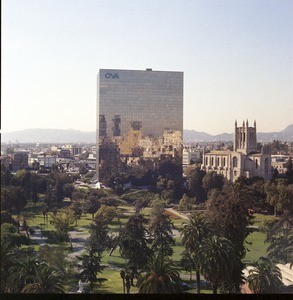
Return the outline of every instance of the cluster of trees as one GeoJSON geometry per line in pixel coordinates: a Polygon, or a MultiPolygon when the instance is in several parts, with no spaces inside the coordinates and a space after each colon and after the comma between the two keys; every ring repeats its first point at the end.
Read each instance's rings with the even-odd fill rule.
{"type": "MultiPolygon", "coordinates": [[[[110,236],[109,223],[121,213],[117,208],[121,201],[116,197],[109,197],[101,190],[75,190],[72,184],[73,179],[64,173],[54,172],[44,176],[22,170],[13,175],[1,165],[1,205],[2,209],[1,244],[1,257],[5,263],[1,265],[1,276],[6,279],[1,284],[2,291],[12,293],[59,293],[64,291],[71,280],[78,278],[89,282],[91,291],[102,280],[96,276],[106,267],[102,263],[103,251],[119,248],[120,255],[127,260],[125,271],[131,286],[136,278],[140,293],[174,293],[182,291],[182,284],[178,270],[172,261],[173,249],[175,241],[172,231],[173,226],[171,220],[165,213],[167,202],[180,200],[180,205],[183,210],[189,210],[194,203],[205,202],[205,211],[201,213],[193,213],[181,233],[185,250],[182,256],[181,267],[191,272],[196,272],[197,284],[197,292],[200,293],[200,274],[213,284],[213,292],[237,293],[244,279],[242,271],[244,267],[242,261],[246,253],[245,240],[250,232],[251,210],[273,210],[279,217],[276,221],[266,224],[267,240],[270,244],[267,255],[273,262],[292,263],[292,211],[293,185],[289,175],[285,178],[275,178],[269,182],[259,178],[240,178],[233,184],[229,184],[222,176],[215,173],[206,173],[198,168],[191,168],[186,172],[188,185],[184,187],[180,171],[172,161],[165,160],[158,167],[159,173],[148,172],[149,178],[155,179],[157,196],[152,199],[142,199],[135,201],[135,213],[121,229],[117,236],[110,236]],[[90,227],[90,236],[85,247],[85,253],[79,257],[80,264],[71,265],[62,249],[57,265],[53,263],[55,253],[53,248],[41,248],[36,255],[31,256],[32,250],[24,250],[19,246],[30,243],[26,219],[22,215],[22,223],[27,233],[26,237],[19,234],[19,222],[11,217],[11,213],[20,215],[30,199],[36,205],[39,194],[44,194],[46,204],[43,208],[44,224],[48,223],[48,212],[60,241],[68,240],[68,231],[76,225],[82,213],[91,213],[93,221],[90,227]],[[152,207],[149,218],[142,214],[141,209],[146,206],[152,207]],[[72,199],[70,206],[62,207],[64,196],[72,199]],[[29,257],[34,257],[36,261],[29,261],[29,257]],[[18,281],[14,288],[11,282],[18,281]],[[75,274],[78,267],[81,271],[75,274]]],[[[258,293],[277,291],[280,284],[280,274],[273,264],[262,258],[255,266],[248,279],[251,289],[258,293]],[[269,281],[261,278],[269,276],[270,272],[275,275],[271,291],[263,282],[269,281]]],[[[121,186],[126,178],[121,176],[113,181],[114,189],[118,194],[122,193],[121,186]]]]}
{"type": "Polygon", "coordinates": [[[8,229],[7,223],[6,223],[1,226],[1,293],[19,293],[42,294],[46,293],[55,294],[59,294],[68,291],[70,284],[76,278],[76,272],[72,261],[68,260],[65,249],[61,247],[50,247],[49,245],[41,246],[38,252],[34,251],[33,248],[25,248],[19,247],[25,243],[21,235],[17,234],[12,228],[8,229]]]}
{"type": "Polygon", "coordinates": [[[250,216],[248,212],[249,203],[246,202],[246,198],[238,191],[231,187],[225,187],[222,191],[214,190],[206,205],[207,209],[203,214],[196,213],[192,215],[188,224],[186,224],[182,232],[182,241],[186,248],[185,261],[187,256],[192,258],[190,268],[192,267],[196,270],[197,276],[197,292],[200,293],[200,286],[199,273],[205,276],[205,278],[213,284],[213,290],[216,294],[219,287],[221,291],[232,293],[237,293],[243,279],[242,274],[243,265],[242,260],[244,258],[246,251],[244,242],[249,233],[249,229],[247,227],[250,223],[250,216]]]}
{"type": "Polygon", "coordinates": [[[109,232],[109,224],[117,214],[116,210],[110,207],[102,206],[98,211],[90,228],[90,236],[87,242],[86,251],[80,258],[81,262],[81,278],[90,282],[90,288],[93,289],[95,285],[100,283],[101,279],[96,276],[105,268],[101,262],[103,252],[108,249],[111,255],[114,249],[119,248],[120,256],[126,259],[125,271],[123,271],[123,283],[127,279],[128,284],[127,289],[128,293],[131,287],[137,284],[140,293],[173,293],[181,291],[181,281],[178,270],[174,266],[171,260],[173,253],[172,247],[175,243],[172,233],[172,224],[170,219],[164,212],[165,201],[160,198],[155,198],[152,203],[151,213],[149,219],[139,212],[132,216],[121,230],[117,236],[111,236],[109,232]]]}
{"type": "Polygon", "coordinates": [[[36,173],[24,170],[20,170],[13,174],[1,164],[1,208],[15,214],[20,214],[23,210],[29,201],[31,201],[36,205],[39,199],[39,195],[41,194],[45,195],[45,201],[49,207],[59,207],[65,197],[72,199],[72,195],[74,191],[74,188],[72,184],[75,178],[67,174],[56,172],[52,172],[44,176],[36,173]]]}

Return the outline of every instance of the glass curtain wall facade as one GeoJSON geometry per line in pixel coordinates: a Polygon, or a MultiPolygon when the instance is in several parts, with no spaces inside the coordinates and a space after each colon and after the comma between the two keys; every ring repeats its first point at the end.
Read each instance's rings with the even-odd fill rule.
{"type": "Polygon", "coordinates": [[[144,70],[128,70],[100,69],[98,76],[97,107],[97,178],[99,178],[99,164],[103,163],[102,152],[109,148],[103,146],[111,144],[112,146],[117,145],[117,160],[124,157],[131,158],[137,158],[141,157],[151,160],[159,159],[163,155],[182,157],[183,106],[183,72],[160,71],[144,70]]]}

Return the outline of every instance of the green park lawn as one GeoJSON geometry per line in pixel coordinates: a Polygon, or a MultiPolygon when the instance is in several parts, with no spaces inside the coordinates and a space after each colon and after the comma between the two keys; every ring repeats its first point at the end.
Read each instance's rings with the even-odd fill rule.
{"type": "MultiPolygon", "coordinates": [[[[102,263],[108,266],[103,272],[99,274],[99,278],[105,278],[105,280],[101,286],[96,290],[102,293],[123,293],[122,281],[120,275],[120,270],[125,264],[127,261],[120,256],[119,249],[115,249],[110,257],[110,251],[105,251],[103,254],[102,263]]],[[[246,246],[248,250],[243,262],[249,264],[257,260],[262,256],[267,256],[266,252],[268,245],[264,241],[266,236],[265,233],[260,230],[264,221],[271,220],[275,220],[274,216],[255,214],[252,223],[253,226],[257,226],[247,238],[246,246]]],[[[51,217],[52,213],[48,213],[48,224],[45,225],[43,216],[40,212],[33,215],[35,216],[28,219],[29,226],[40,228],[44,233],[55,230],[51,222],[52,218],[51,217]]],[[[109,225],[110,233],[117,233],[122,226],[127,222],[129,218],[134,212],[134,206],[120,206],[118,207],[127,213],[119,219],[115,218],[109,225]]],[[[77,222],[76,230],[88,233],[89,226],[92,222],[92,214],[83,214],[77,222]]],[[[173,246],[174,253],[172,259],[177,267],[181,258],[181,255],[185,248],[181,243],[181,236],[175,236],[175,246],[173,246]]],[[[180,231],[183,227],[187,220],[171,215],[171,220],[176,230],[180,231]]],[[[150,215],[150,208],[144,208],[141,212],[146,216],[150,215]]],[[[136,293],[139,289],[132,287],[130,292],[136,293]]],[[[202,293],[211,293],[211,290],[203,290],[202,293]]],[[[36,251],[39,249],[39,245],[33,245],[36,251]]],[[[197,292],[193,289],[186,292],[188,293],[197,292]]],[[[187,274],[183,270],[181,274],[187,274]]]]}
{"type": "Polygon", "coordinates": [[[270,215],[254,214],[254,217],[252,221],[252,225],[258,227],[247,237],[245,246],[246,246],[248,250],[244,259],[243,260],[244,263],[248,264],[258,260],[261,256],[265,256],[267,255],[267,251],[268,245],[269,244],[265,243],[266,235],[265,233],[261,231],[261,229],[264,223],[264,221],[271,221],[276,219],[274,216],[270,215]]]}

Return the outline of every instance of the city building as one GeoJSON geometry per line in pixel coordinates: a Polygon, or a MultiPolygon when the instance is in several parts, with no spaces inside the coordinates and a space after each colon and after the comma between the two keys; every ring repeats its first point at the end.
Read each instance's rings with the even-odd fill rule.
{"type": "Polygon", "coordinates": [[[275,169],[277,170],[279,174],[285,174],[287,172],[287,168],[286,165],[288,162],[290,158],[290,155],[272,155],[271,158],[271,162],[273,169],[275,169]]]}
{"type": "Polygon", "coordinates": [[[192,163],[192,162],[195,163],[200,161],[201,157],[201,152],[197,149],[188,148],[184,148],[183,151],[183,166],[186,166],[192,163]]]}
{"type": "Polygon", "coordinates": [[[38,156],[37,158],[38,164],[39,162],[40,167],[50,168],[54,165],[56,165],[56,162],[57,156],[53,155],[54,156],[43,155],[45,156],[38,156]]]}
{"type": "Polygon", "coordinates": [[[67,149],[61,149],[58,155],[59,158],[66,158],[70,159],[71,157],[71,150],[67,149]]]}
{"type": "Polygon", "coordinates": [[[21,152],[17,152],[13,154],[13,161],[12,165],[13,171],[16,171],[20,169],[26,169],[28,166],[28,153],[23,151],[21,152]]]}
{"type": "Polygon", "coordinates": [[[234,147],[233,151],[225,150],[227,151],[213,151],[203,154],[203,158],[202,169],[208,172],[214,171],[219,174],[221,174],[229,180],[229,181],[234,182],[238,177],[243,176],[249,178],[256,176],[266,179],[271,179],[271,155],[267,149],[263,147],[261,152],[257,152],[256,125],[255,121],[253,127],[249,127],[248,121],[243,123],[241,127],[237,127],[237,121],[235,122],[234,139],[234,147]]]}
{"type": "MultiPolygon", "coordinates": [[[[106,141],[107,145],[114,143],[118,146],[119,156],[137,157],[156,158],[163,154],[176,155],[182,156],[183,109],[183,72],[163,71],[153,71],[152,69],[140,70],[130,70],[100,69],[98,76],[97,103],[97,161],[97,178],[99,178],[99,164],[103,163],[103,159],[102,152],[98,153],[99,146],[106,141]]],[[[103,146],[103,153],[107,152],[106,148],[103,146]]]]}

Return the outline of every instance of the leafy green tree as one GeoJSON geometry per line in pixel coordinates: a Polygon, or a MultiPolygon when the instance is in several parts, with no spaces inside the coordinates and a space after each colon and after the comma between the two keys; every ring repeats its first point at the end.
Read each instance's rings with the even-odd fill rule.
{"type": "Polygon", "coordinates": [[[90,282],[90,290],[93,291],[95,284],[99,282],[98,278],[97,277],[97,273],[101,273],[104,268],[101,264],[101,258],[97,253],[94,245],[89,241],[86,245],[85,247],[86,253],[85,253],[80,257],[76,257],[80,260],[81,264],[77,267],[81,270],[79,276],[82,281],[86,281],[90,282]]]}
{"type": "Polygon", "coordinates": [[[289,186],[287,181],[283,179],[278,179],[270,183],[269,181],[266,185],[265,188],[267,196],[267,202],[274,207],[274,215],[277,216],[278,212],[282,212],[285,210],[293,211],[292,205],[293,193],[293,186],[291,183],[289,186]]]}
{"type": "Polygon", "coordinates": [[[148,247],[147,234],[146,223],[147,225],[147,220],[143,215],[139,214],[131,217],[129,219],[125,226],[124,230],[120,232],[118,241],[119,241],[120,252],[122,257],[128,259],[128,266],[133,266],[137,269],[139,269],[146,265],[148,258],[152,251],[148,247]]]}
{"type": "Polygon", "coordinates": [[[201,167],[196,168],[192,167],[186,174],[187,178],[189,195],[192,197],[197,197],[195,198],[199,201],[202,201],[206,199],[206,196],[207,194],[204,188],[203,187],[203,183],[202,181],[206,174],[207,173],[199,168],[201,167]]]}
{"type": "Polygon", "coordinates": [[[97,200],[98,199],[90,198],[88,199],[86,199],[82,206],[82,208],[83,212],[92,214],[92,219],[94,219],[94,216],[96,212],[97,212],[101,205],[100,204],[97,200]]]}
{"type": "Polygon", "coordinates": [[[248,278],[247,279],[249,287],[255,294],[267,294],[278,293],[283,285],[281,272],[279,268],[267,259],[262,257],[257,262],[253,264],[253,268],[249,272],[248,278]]]}
{"type": "Polygon", "coordinates": [[[217,295],[217,290],[220,283],[225,280],[227,275],[230,273],[233,268],[236,258],[235,254],[235,250],[231,241],[223,237],[219,237],[214,235],[210,235],[202,241],[198,249],[197,254],[197,264],[199,267],[200,273],[204,275],[205,278],[213,284],[213,293],[217,295]]]}
{"type": "Polygon", "coordinates": [[[234,251],[237,258],[231,271],[226,277],[225,287],[231,286],[229,291],[234,293],[239,292],[239,287],[243,280],[244,279],[242,270],[244,267],[242,260],[245,256],[246,252],[245,241],[246,237],[250,234],[250,230],[247,225],[250,225],[251,217],[249,213],[249,209],[251,206],[251,201],[249,200],[250,192],[246,195],[246,189],[240,185],[235,187],[225,187],[222,192],[218,192],[207,201],[207,209],[205,214],[210,223],[214,233],[218,236],[222,236],[233,242],[234,251]]]}
{"type": "Polygon", "coordinates": [[[192,199],[185,194],[184,194],[182,198],[179,202],[179,210],[182,211],[191,210],[192,206],[192,199]]]}
{"type": "Polygon", "coordinates": [[[109,235],[109,229],[108,227],[109,219],[96,216],[93,222],[90,226],[90,234],[89,241],[93,251],[95,251],[100,258],[102,257],[102,253],[107,249],[110,248],[111,243],[111,239],[109,235]]]}
{"type": "Polygon", "coordinates": [[[74,185],[70,183],[66,183],[63,187],[63,193],[64,197],[67,197],[72,201],[73,194],[75,190],[75,189],[74,185]]]}
{"type": "Polygon", "coordinates": [[[222,176],[224,175],[220,175],[215,172],[209,172],[202,178],[203,187],[207,192],[213,189],[217,189],[222,190],[223,187],[225,182],[225,178],[222,176]]]}
{"type": "Polygon", "coordinates": [[[98,219],[102,220],[106,223],[110,223],[116,216],[116,209],[115,207],[105,206],[107,205],[102,205],[96,213],[95,216],[96,221],[98,219]]]}
{"type": "Polygon", "coordinates": [[[11,185],[13,180],[13,176],[10,171],[8,167],[7,169],[1,162],[1,186],[7,186],[11,185]]]}
{"type": "Polygon", "coordinates": [[[17,222],[16,221],[9,212],[5,211],[6,210],[1,210],[0,215],[0,224],[2,225],[3,223],[7,223],[12,224],[16,226],[17,226],[17,222]]]}
{"type": "Polygon", "coordinates": [[[150,215],[149,224],[148,229],[152,243],[151,249],[155,252],[165,257],[173,255],[173,250],[172,246],[175,245],[175,241],[173,237],[172,228],[172,224],[169,216],[166,215],[164,206],[165,202],[160,200],[157,200],[152,202],[152,209],[150,215]]]}
{"type": "Polygon", "coordinates": [[[292,231],[293,225],[293,219],[292,214],[286,213],[281,216],[277,219],[271,222],[267,222],[267,230],[266,228],[267,236],[265,242],[268,242],[269,244],[267,251],[268,251],[268,256],[273,262],[285,264],[290,263],[291,267],[293,264],[293,235],[292,231]]]}
{"type": "Polygon", "coordinates": [[[146,268],[146,273],[139,279],[137,284],[139,288],[139,293],[144,294],[175,294],[181,292],[181,281],[180,277],[179,272],[172,264],[170,260],[160,255],[154,255],[150,260],[146,268]]]}
{"type": "Polygon", "coordinates": [[[10,213],[15,212],[13,213],[20,214],[23,210],[24,208],[27,204],[28,198],[28,194],[24,192],[22,188],[19,186],[3,186],[5,187],[1,187],[1,209],[9,211],[10,213]]]}
{"type": "Polygon", "coordinates": [[[77,220],[81,218],[82,214],[82,212],[81,203],[75,201],[75,202],[72,203],[70,207],[70,208],[73,212],[75,219],[76,223],[75,224],[77,227],[77,220]]]}
{"type": "Polygon", "coordinates": [[[57,231],[60,235],[60,239],[62,234],[67,234],[74,225],[75,223],[75,219],[74,212],[68,207],[64,209],[58,211],[56,215],[52,214],[52,219],[53,225],[57,231]]]}
{"type": "MultiPolygon", "coordinates": [[[[210,230],[210,227],[207,221],[203,214],[194,213],[190,217],[187,224],[185,224],[181,232],[182,239],[182,243],[185,247],[190,256],[196,257],[200,246],[203,241],[207,236],[210,230]]],[[[199,267],[195,261],[196,271],[197,289],[197,293],[200,294],[200,278],[199,267]]]]}
{"type": "Polygon", "coordinates": [[[13,224],[3,223],[1,226],[1,243],[4,242],[8,243],[10,245],[19,247],[22,245],[29,245],[30,243],[29,239],[25,236],[17,232],[17,228],[13,224]]]}

